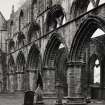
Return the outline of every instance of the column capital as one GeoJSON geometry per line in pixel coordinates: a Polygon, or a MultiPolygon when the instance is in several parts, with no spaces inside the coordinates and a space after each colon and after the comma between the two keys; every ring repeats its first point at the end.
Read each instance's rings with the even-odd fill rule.
{"type": "Polygon", "coordinates": [[[14,75],[16,73],[12,72],[8,72],[7,75],[14,75]]]}
{"type": "Polygon", "coordinates": [[[37,71],[33,70],[27,70],[27,72],[32,72],[32,73],[37,71]]]}
{"type": "Polygon", "coordinates": [[[42,70],[55,70],[56,68],[57,67],[52,67],[46,66],[42,68],[44,69],[42,70]]]}
{"type": "Polygon", "coordinates": [[[69,66],[84,66],[86,63],[82,61],[68,61],[67,64],[69,66]]]}
{"type": "Polygon", "coordinates": [[[16,71],[15,74],[24,74],[24,72],[22,71],[16,71]]]}
{"type": "Polygon", "coordinates": [[[66,87],[67,84],[62,81],[58,80],[56,80],[55,87],[66,87]]]}
{"type": "Polygon", "coordinates": [[[35,72],[35,73],[40,70],[38,69],[28,69],[25,71],[30,72],[35,72]]]}

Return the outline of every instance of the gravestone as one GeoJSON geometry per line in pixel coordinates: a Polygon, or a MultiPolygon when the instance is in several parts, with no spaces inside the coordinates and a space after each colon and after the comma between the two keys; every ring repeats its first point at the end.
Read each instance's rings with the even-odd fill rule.
{"type": "Polygon", "coordinates": [[[25,91],[24,101],[24,105],[33,105],[34,103],[34,92],[32,91],[27,91],[26,93],[25,91]]]}

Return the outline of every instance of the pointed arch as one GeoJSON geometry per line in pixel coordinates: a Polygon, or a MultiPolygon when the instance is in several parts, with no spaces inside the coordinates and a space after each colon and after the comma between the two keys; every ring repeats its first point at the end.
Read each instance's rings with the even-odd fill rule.
{"type": "MultiPolygon", "coordinates": [[[[67,90],[67,86],[66,73],[65,75],[66,71],[66,61],[68,53],[67,47],[65,42],[63,38],[57,33],[53,33],[49,39],[47,44],[46,47],[44,54],[43,61],[43,76],[44,88],[43,86],[45,92],[49,91],[52,92],[57,91],[58,87],[61,86],[61,89],[63,93],[62,96],[66,95],[65,92],[66,94],[65,90],[67,90]]],[[[59,92],[56,94],[60,94],[59,92]]]]}
{"type": "Polygon", "coordinates": [[[12,55],[10,55],[8,62],[8,66],[14,66],[15,64],[15,63],[14,59],[12,55]]]}
{"type": "Polygon", "coordinates": [[[25,85],[26,87],[26,80],[25,76],[26,70],[25,72],[26,62],[25,57],[23,52],[21,51],[19,51],[19,52],[16,59],[17,69],[16,74],[16,78],[15,76],[16,80],[16,87],[15,85],[16,90],[20,91],[26,89],[25,85]]]}
{"type": "Polygon", "coordinates": [[[69,56],[70,60],[75,60],[73,61],[78,60],[82,59],[81,58],[81,57],[82,51],[81,53],[82,49],[85,47],[86,42],[88,42],[95,31],[99,28],[103,31],[105,32],[105,21],[102,17],[96,16],[90,16],[82,23],[81,24],[74,37],[71,47],[69,56]]]}
{"type": "Polygon", "coordinates": [[[93,76],[94,70],[95,62],[98,58],[99,61],[101,61],[100,57],[96,54],[92,54],[89,59],[88,64],[89,72],[88,70],[89,74],[88,72],[89,76],[88,74],[88,80],[89,84],[92,84],[94,80],[92,79],[94,79],[93,76]]]}
{"type": "Polygon", "coordinates": [[[49,10],[46,17],[46,32],[51,31],[49,30],[51,25],[52,27],[53,25],[53,29],[57,28],[57,25],[61,26],[59,25],[62,25],[65,14],[63,9],[61,5],[57,4],[56,4],[52,6],[49,10]],[[56,19],[61,18],[59,21],[59,24],[58,24],[58,20],[56,19]]]}
{"type": "MultiPolygon", "coordinates": [[[[25,67],[26,62],[24,54],[22,51],[19,51],[18,55],[16,59],[16,61],[17,67],[25,67]]],[[[23,69],[24,69],[25,68],[23,68],[23,69]]],[[[20,71],[21,71],[21,70],[20,69],[20,71]]]]}
{"type": "MultiPolygon", "coordinates": [[[[95,86],[99,86],[100,84],[101,82],[102,84],[102,79],[101,81],[102,77],[101,62],[101,56],[97,55],[99,54],[93,53],[89,58],[88,63],[87,61],[88,69],[86,73],[85,71],[86,74],[85,75],[87,79],[87,83],[85,80],[85,86],[87,84],[88,95],[90,95],[93,100],[95,94],[95,98],[96,97],[98,97],[98,93],[97,96],[95,93],[94,95],[94,90],[96,89],[95,86]],[[89,91],[90,88],[92,91],[89,91]],[[98,63],[97,61],[98,59],[98,63]]],[[[96,94],[98,91],[97,89],[97,91],[96,94]]]]}
{"type": "Polygon", "coordinates": [[[25,36],[23,32],[21,31],[20,30],[17,34],[17,37],[18,45],[21,44],[25,45],[24,44],[25,36]]]}
{"type": "Polygon", "coordinates": [[[35,90],[37,87],[37,81],[39,77],[38,76],[39,72],[41,75],[41,65],[42,67],[41,63],[42,65],[41,55],[38,47],[34,44],[33,44],[30,49],[27,60],[27,66],[29,74],[28,77],[28,82],[29,80],[28,85],[30,90],[35,90]]]}
{"type": "Polygon", "coordinates": [[[15,70],[14,66],[15,68],[15,63],[14,59],[12,55],[11,54],[8,60],[8,67],[10,71],[11,72],[15,72],[14,68],[15,70]],[[12,69],[12,70],[11,71],[11,69],[12,69]]]}
{"type": "Polygon", "coordinates": [[[33,44],[30,49],[27,60],[27,63],[28,67],[32,69],[33,67],[33,69],[37,69],[41,70],[41,57],[40,52],[38,48],[35,44],[33,44]]]}
{"type": "Polygon", "coordinates": [[[35,33],[35,36],[33,37],[37,38],[37,34],[36,33],[40,31],[40,26],[37,22],[36,24],[36,21],[34,21],[30,23],[27,36],[27,40],[30,41],[31,41],[32,38],[35,33]]]}
{"type": "Polygon", "coordinates": [[[24,16],[23,9],[22,11],[21,9],[20,14],[19,16],[22,17],[24,16]]]}
{"type": "Polygon", "coordinates": [[[10,39],[8,45],[8,47],[10,50],[15,47],[15,43],[13,39],[10,39]]]}
{"type": "Polygon", "coordinates": [[[60,44],[64,44],[63,45],[65,48],[66,54],[68,54],[68,52],[66,44],[64,40],[58,33],[56,33],[52,34],[52,35],[49,39],[44,53],[43,62],[43,66],[51,66],[49,67],[54,66],[54,60],[56,59],[54,59],[56,56],[56,54],[60,46],[60,44]]]}
{"type": "MultiPolygon", "coordinates": [[[[89,47],[89,49],[87,52],[86,57],[87,60],[89,58],[91,53],[97,53],[99,58],[97,59],[102,60],[100,59],[100,55],[102,59],[103,58],[103,54],[101,54],[101,53],[97,51],[93,52],[90,51],[90,47],[94,49],[91,50],[98,50],[90,46],[85,46],[90,44],[91,38],[94,32],[99,28],[104,32],[105,32],[105,19],[101,17],[97,16],[88,16],[86,20],[84,20],[83,24],[82,22],[74,37],[72,43],[69,56],[71,64],[73,61],[75,64],[72,65],[74,65],[73,72],[75,71],[76,63],[75,62],[83,62],[78,66],[82,66],[81,69],[82,72],[76,76],[81,76],[81,87],[80,87],[82,91],[81,90],[82,94],[86,93],[85,96],[88,92],[89,95],[93,93],[92,97],[95,96],[95,98],[103,98],[101,97],[97,97],[100,95],[97,93],[98,92],[100,91],[98,89],[97,92],[96,91],[96,88],[94,84],[91,87],[90,84],[91,84],[93,80],[89,78],[91,78],[94,77],[90,75],[92,75],[92,72],[89,72],[89,67],[88,69],[89,65],[87,63],[88,61],[86,60],[84,60],[84,58],[83,54],[85,53],[85,49],[88,49],[87,47],[89,47]],[[89,88],[90,89],[93,91],[90,92],[89,88]],[[96,93],[98,94],[94,94],[94,93],[96,93]],[[88,84],[87,82],[88,80],[88,84]]],[[[104,75],[103,77],[104,71],[105,70],[102,70],[105,66],[99,66],[102,67],[100,71],[101,72],[101,76],[102,82],[104,82],[105,80],[104,75]]],[[[89,61],[89,63],[91,62],[95,62],[94,59],[95,61],[97,57],[98,56],[94,55],[92,57],[93,60],[91,61],[89,61]]],[[[101,95],[105,95],[102,89],[102,93],[103,92],[101,95]]],[[[103,83],[102,84],[98,87],[103,88],[101,85],[103,85],[103,83]]],[[[101,61],[101,65],[103,65],[103,62],[101,61]]],[[[77,69],[77,73],[79,70],[80,69],[77,69]]],[[[102,47],[101,49],[103,50],[102,47]]],[[[95,66],[90,66],[93,67],[95,66]]]]}

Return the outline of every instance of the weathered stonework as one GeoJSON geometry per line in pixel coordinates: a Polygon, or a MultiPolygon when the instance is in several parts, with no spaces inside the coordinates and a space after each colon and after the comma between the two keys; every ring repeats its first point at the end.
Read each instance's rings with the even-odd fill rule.
{"type": "MultiPolygon", "coordinates": [[[[105,35],[94,38],[91,38],[94,32],[99,28],[105,32],[105,4],[99,5],[101,6],[94,5],[94,9],[87,11],[87,8],[89,4],[90,0],[48,0],[27,0],[16,12],[12,11],[10,18],[7,22],[8,35],[7,33],[5,43],[6,50],[5,51],[7,60],[2,64],[6,66],[6,68],[1,69],[0,73],[2,74],[2,70],[5,72],[0,80],[0,91],[3,92],[2,87],[5,87],[5,92],[15,93],[19,92],[23,92],[29,90],[35,91],[39,83],[43,89],[44,102],[48,105],[53,103],[54,104],[62,104],[66,100],[65,95],[69,100],[67,104],[71,105],[75,103],[79,102],[83,105],[84,103],[84,99],[88,97],[88,96],[92,97],[91,89],[97,89],[92,85],[94,85],[92,81],[93,78],[91,74],[92,69],[93,65],[89,63],[91,58],[95,61],[98,57],[102,65],[102,69],[101,78],[102,78],[100,87],[98,87],[103,89],[101,93],[104,93],[99,96],[102,100],[105,95],[104,89],[105,85],[105,77],[103,76],[105,67],[103,62],[105,61],[105,53],[104,55],[105,45],[104,43],[105,35]],[[38,81],[38,74],[40,74],[40,78],[38,81]],[[95,54],[95,58],[91,57],[95,54]],[[50,100],[50,102],[47,101],[50,100]]],[[[0,61],[0,68],[2,63],[0,61]]],[[[97,98],[99,94],[97,92],[97,98]]]]}

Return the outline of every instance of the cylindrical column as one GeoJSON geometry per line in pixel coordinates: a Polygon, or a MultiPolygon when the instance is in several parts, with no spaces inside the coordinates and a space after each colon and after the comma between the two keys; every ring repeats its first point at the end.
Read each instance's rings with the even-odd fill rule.
{"type": "Polygon", "coordinates": [[[55,68],[49,67],[45,67],[43,71],[43,87],[44,93],[48,95],[48,96],[51,95],[55,95],[55,68]]]}
{"type": "Polygon", "coordinates": [[[84,69],[85,65],[84,66],[85,63],[80,61],[78,62],[79,61],[75,61],[73,62],[69,62],[68,65],[67,76],[68,90],[68,95],[69,99],[75,101],[73,100],[78,101],[76,100],[80,101],[78,100],[82,101],[83,98],[82,93],[82,70],[84,69]]]}
{"type": "Polygon", "coordinates": [[[9,73],[9,82],[10,80],[9,85],[9,90],[10,92],[14,92],[14,74],[13,73],[9,73]]]}
{"type": "Polygon", "coordinates": [[[31,69],[26,71],[28,72],[28,78],[29,84],[28,82],[29,88],[29,90],[33,90],[32,91],[36,89],[37,85],[36,83],[37,79],[37,71],[39,70],[31,69]]]}
{"type": "Polygon", "coordinates": [[[58,104],[62,104],[62,100],[64,96],[64,85],[65,85],[62,81],[58,80],[60,81],[56,81],[56,91],[57,97],[57,101],[56,105],[58,104]]]}
{"type": "Polygon", "coordinates": [[[17,87],[16,90],[19,91],[25,90],[22,88],[24,87],[23,84],[24,86],[23,81],[24,81],[23,78],[24,72],[16,72],[17,87]]]}

